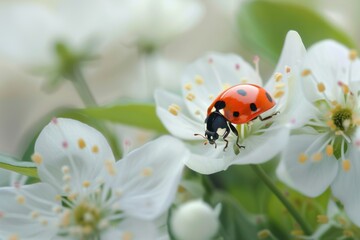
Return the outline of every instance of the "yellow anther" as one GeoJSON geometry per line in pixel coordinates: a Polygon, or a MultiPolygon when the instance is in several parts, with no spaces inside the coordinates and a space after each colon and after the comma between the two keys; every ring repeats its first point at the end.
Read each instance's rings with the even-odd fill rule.
{"type": "Polygon", "coordinates": [[[192,89],[192,85],[189,83],[188,83],[184,85],[184,88],[189,91],[192,89]]]}
{"type": "Polygon", "coordinates": [[[274,77],[276,82],[277,82],[281,81],[283,76],[282,73],[275,73],[274,77]]]}
{"type": "Polygon", "coordinates": [[[262,229],[264,230],[259,231],[257,234],[258,239],[265,239],[271,236],[271,232],[267,229],[262,229]]]}
{"type": "Polygon", "coordinates": [[[301,153],[298,157],[298,161],[301,163],[305,163],[307,161],[308,157],[305,153],[301,153]]]}
{"type": "Polygon", "coordinates": [[[94,145],[91,150],[93,153],[98,153],[99,151],[99,147],[96,145],[94,145]]]}
{"type": "Polygon", "coordinates": [[[61,227],[66,227],[70,225],[71,217],[71,211],[67,210],[66,210],[62,216],[60,224],[61,227]]]}
{"type": "Polygon", "coordinates": [[[40,216],[39,212],[35,211],[32,211],[34,212],[30,212],[32,213],[30,214],[32,219],[35,219],[39,217],[40,216]]]}
{"type": "Polygon", "coordinates": [[[133,233],[129,232],[124,232],[122,235],[122,240],[132,240],[133,238],[133,233]]]}
{"type": "Polygon", "coordinates": [[[84,188],[88,188],[90,185],[91,184],[90,181],[86,180],[84,181],[83,181],[82,185],[84,188]]]}
{"type": "Polygon", "coordinates": [[[63,186],[63,191],[66,193],[70,193],[71,192],[71,188],[69,184],[67,184],[63,186]]]}
{"type": "Polygon", "coordinates": [[[337,220],[342,226],[346,226],[348,223],[346,219],[344,217],[340,216],[337,218],[337,220]]]}
{"type": "Polygon", "coordinates": [[[276,90],[273,96],[275,97],[273,98],[280,98],[286,93],[282,90],[276,90]]]}
{"type": "Polygon", "coordinates": [[[343,160],[342,162],[342,166],[344,171],[347,172],[350,170],[351,166],[351,162],[348,160],[343,160]]]}
{"type": "Polygon", "coordinates": [[[312,73],[310,69],[306,69],[302,71],[301,75],[304,77],[310,75],[312,73]]]}
{"type": "Polygon", "coordinates": [[[11,234],[8,238],[8,240],[19,240],[19,236],[16,234],[11,234]]]}
{"type": "Polygon", "coordinates": [[[346,237],[353,237],[354,236],[354,232],[349,229],[346,229],[343,231],[343,235],[346,237]]]}
{"type": "Polygon", "coordinates": [[[224,90],[225,90],[231,87],[231,85],[227,83],[225,83],[225,85],[224,83],[222,87],[223,89],[224,90]]]}
{"type": "Polygon", "coordinates": [[[302,230],[298,229],[294,230],[292,230],[291,233],[292,236],[303,236],[304,234],[302,230]]]}
{"type": "Polygon", "coordinates": [[[285,83],[277,83],[275,86],[276,89],[281,89],[285,87],[286,86],[285,83]]]}
{"type": "Polygon", "coordinates": [[[325,123],[333,130],[337,129],[336,128],[336,126],[332,120],[329,120],[325,123]]]}
{"type": "Polygon", "coordinates": [[[85,143],[84,139],[80,138],[79,140],[78,138],[78,146],[80,149],[84,149],[86,147],[86,143],[85,143]]]}
{"type": "Polygon", "coordinates": [[[17,197],[16,195],[16,200],[18,204],[22,204],[21,205],[25,203],[26,200],[24,196],[20,195],[18,195],[17,197]]]}
{"type": "Polygon", "coordinates": [[[88,225],[82,227],[82,231],[83,235],[88,235],[92,233],[94,229],[92,229],[94,228],[88,225]]]}
{"type": "Polygon", "coordinates": [[[61,201],[62,198],[61,195],[58,194],[56,195],[54,200],[57,201],[61,201]]]}
{"type": "Polygon", "coordinates": [[[43,218],[40,222],[43,226],[47,226],[48,224],[48,220],[44,219],[43,218]]]}
{"type": "Polygon", "coordinates": [[[291,68],[289,66],[285,66],[285,71],[286,73],[290,73],[291,72],[291,68]]]}
{"type": "Polygon", "coordinates": [[[113,176],[116,175],[116,167],[115,169],[113,161],[107,160],[105,162],[105,167],[109,175],[113,176]]]}
{"type": "Polygon", "coordinates": [[[70,170],[69,166],[65,165],[63,166],[62,167],[62,172],[63,174],[67,174],[71,171],[70,170]]]}
{"type": "Polygon", "coordinates": [[[198,110],[197,110],[193,113],[196,115],[200,115],[202,113],[198,110]]]}
{"type": "Polygon", "coordinates": [[[349,59],[352,61],[356,60],[356,59],[358,55],[357,51],[353,49],[351,51],[350,49],[349,55],[349,59]]]}
{"type": "Polygon", "coordinates": [[[328,216],[324,215],[318,215],[317,218],[317,222],[321,224],[324,224],[328,223],[329,219],[328,216]]]}
{"type": "Polygon", "coordinates": [[[195,95],[192,93],[188,93],[186,97],[187,100],[192,101],[195,99],[195,95]]]}
{"type": "Polygon", "coordinates": [[[195,77],[195,83],[199,85],[203,84],[204,82],[204,80],[202,76],[198,75],[196,76],[195,77]]]}
{"type": "Polygon", "coordinates": [[[40,165],[43,161],[43,160],[42,156],[38,153],[34,153],[31,157],[32,161],[37,164],[40,165]]]}
{"type": "Polygon", "coordinates": [[[142,170],[142,175],[146,177],[148,177],[152,175],[153,174],[153,170],[151,168],[147,167],[142,170]]]}
{"type": "Polygon", "coordinates": [[[320,152],[316,152],[318,153],[314,153],[312,156],[312,159],[315,161],[321,161],[322,159],[322,153],[320,152]]]}
{"type": "Polygon", "coordinates": [[[353,123],[358,126],[360,126],[360,119],[353,119],[353,123]]]}
{"type": "Polygon", "coordinates": [[[52,211],[55,213],[61,213],[62,212],[62,208],[60,206],[57,206],[53,207],[52,211]]]}
{"type": "Polygon", "coordinates": [[[326,89],[324,84],[322,83],[318,83],[317,86],[319,92],[324,92],[325,90],[326,89]]]}
{"type": "Polygon", "coordinates": [[[331,101],[331,103],[334,107],[335,106],[339,105],[337,101],[336,100],[332,100],[334,101],[331,101]]]}
{"type": "Polygon", "coordinates": [[[348,94],[350,91],[348,85],[344,84],[342,84],[342,90],[344,94],[348,94]]]}
{"type": "Polygon", "coordinates": [[[68,199],[72,201],[75,201],[77,199],[78,195],[77,193],[72,193],[68,194],[68,199]]]}
{"type": "Polygon", "coordinates": [[[329,155],[329,157],[333,155],[333,146],[331,145],[327,145],[326,148],[326,153],[328,157],[329,155]]]}
{"type": "Polygon", "coordinates": [[[244,83],[248,83],[248,79],[243,79],[239,82],[244,83]]]}
{"type": "Polygon", "coordinates": [[[178,193],[182,193],[186,192],[186,188],[181,185],[179,185],[177,189],[177,190],[178,193]]]}
{"type": "Polygon", "coordinates": [[[168,107],[168,111],[175,116],[177,116],[179,111],[180,111],[180,106],[176,104],[172,104],[168,107]]]}
{"type": "Polygon", "coordinates": [[[212,100],[214,99],[214,95],[209,95],[209,99],[212,100]]]}

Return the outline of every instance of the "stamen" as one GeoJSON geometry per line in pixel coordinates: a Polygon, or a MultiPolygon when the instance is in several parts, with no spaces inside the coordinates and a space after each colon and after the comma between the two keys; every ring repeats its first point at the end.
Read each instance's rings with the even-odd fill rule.
{"type": "Polygon", "coordinates": [[[291,72],[291,68],[289,66],[285,66],[285,71],[286,73],[290,73],[291,72]]]}
{"type": "Polygon", "coordinates": [[[192,85],[189,83],[188,83],[184,85],[184,88],[188,91],[190,91],[192,89],[192,85]]]}
{"type": "Polygon", "coordinates": [[[303,231],[299,229],[294,229],[296,230],[292,230],[291,233],[292,236],[303,236],[304,234],[304,232],[303,231]]]}
{"type": "Polygon", "coordinates": [[[320,82],[320,83],[317,84],[318,91],[321,92],[321,93],[325,91],[325,89],[326,89],[324,84],[320,82]]]}
{"type": "Polygon", "coordinates": [[[148,177],[152,175],[153,174],[153,170],[149,167],[145,168],[144,168],[142,172],[142,175],[146,177],[148,177]]]}
{"type": "Polygon", "coordinates": [[[232,86],[228,83],[224,83],[226,84],[223,84],[222,89],[225,90],[231,87],[232,86]]]}
{"type": "Polygon", "coordinates": [[[321,224],[325,224],[329,222],[329,218],[325,215],[318,215],[317,218],[317,222],[321,224]]]}
{"type": "Polygon", "coordinates": [[[353,231],[349,229],[345,229],[343,232],[343,234],[346,238],[350,237],[354,237],[354,232],[353,231]]]}
{"type": "Polygon", "coordinates": [[[86,180],[85,181],[84,180],[82,184],[84,188],[88,188],[90,185],[91,184],[90,181],[86,180]]]}
{"type": "Polygon", "coordinates": [[[124,232],[122,235],[122,240],[132,240],[133,238],[133,234],[130,232],[124,232]]]}
{"type": "Polygon", "coordinates": [[[85,143],[84,139],[80,138],[79,140],[78,138],[78,146],[80,149],[84,149],[86,147],[86,143],[85,143]]]}
{"type": "Polygon", "coordinates": [[[277,82],[281,81],[283,76],[282,73],[275,73],[274,77],[276,82],[277,82]]]}
{"type": "Polygon", "coordinates": [[[180,106],[176,104],[172,104],[168,107],[168,111],[175,116],[177,116],[180,110],[180,106]]]}
{"type": "Polygon", "coordinates": [[[285,83],[279,83],[275,85],[276,90],[277,89],[281,89],[285,87],[286,86],[285,83]]]}
{"type": "Polygon", "coordinates": [[[24,196],[20,195],[17,195],[19,196],[16,196],[16,200],[18,204],[23,205],[24,204],[26,200],[24,196]]]}
{"type": "Polygon", "coordinates": [[[304,70],[303,70],[301,74],[303,77],[308,76],[312,73],[310,69],[306,69],[304,70]]]}
{"type": "Polygon", "coordinates": [[[62,147],[65,149],[68,148],[68,142],[67,141],[63,141],[62,143],[62,147]]]}
{"type": "Polygon", "coordinates": [[[65,165],[63,166],[62,167],[62,172],[63,174],[67,174],[71,171],[70,170],[69,166],[65,165]]]}
{"type": "Polygon", "coordinates": [[[195,95],[192,93],[188,93],[188,95],[186,97],[187,100],[192,101],[195,99],[195,95]]]}
{"type": "Polygon", "coordinates": [[[305,153],[301,153],[298,157],[298,161],[301,163],[305,163],[307,161],[308,157],[305,153]]]}
{"type": "Polygon", "coordinates": [[[257,234],[258,239],[266,239],[270,237],[271,236],[272,236],[271,232],[267,229],[262,229],[264,230],[259,231],[257,234]]]}
{"type": "Polygon", "coordinates": [[[58,124],[58,119],[55,117],[53,117],[51,121],[53,124],[58,124]]]}
{"type": "Polygon", "coordinates": [[[353,50],[350,50],[349,54],[349,58],[351,61],[355,61],[358,56],[358,54],[356,50],[355,49],[351,49],[353,50]]]}
{"type": "Polygon", "coordinates": [[[312,156],[312,158],[314,161],[318,161],[317,162],[322,160],[322,153],[320,152],[316,152],[318,153],[314,153],[312,156]]]}
{"type": "Polygon", "coordinates": [[[210,94],[212,95],[209,95],[209,99],[212,100],[214,99],[214,95],[210,94]]]}
{"type": "Polygon", "coordinates": [[[107,160],[105,162],[105,167],[109,175],[112,176],[116,175],[116,167],[115,169],[113,161],[107,160]]]}
{"type": "Polygon", "coordinates": [[[331,145],[327,145],[326,148],[326,153],[328,157],[329,155],[329,157],[333,155],[333,146],[331,145]]]}
{"type": "Polygon", "coordinates": [[[38,153],[34,153],[31,157],[32,161],[38,165],[40,165],[43,161],[42,156],[38,153]]]}
{"type": "Polygon", "coordinates": [[[99,152],[99,147],[96,145],[94,145],[91,150],[92,152],[96,154],[97,153],[99,152]]]}
{"type": "Polygon", "coordinates": [[[30,215],[32,219],[35,219],[39,217],[40,216],[39,212],[35,211],[32,211],[30,215]]]}
{"type": "Polygon", "coordinates": [[[195,83],[199,85],[202,85],[204,82],[204,80],[202,76],[198,75],[196,76],[195,77],[195,83]]]}
{"type": "Polygon", "coordinates": [[[346,159],[347,160],[343,160],[342,162],[342,166],[344,171],[347,172],[350,170],[351,166],[351,165],[350,161],[346,159]]]}
{"type": "Polygon", "coordinates": [[[236,63],[235,65],[235,69],[238,70],[240,70],[240,64],[236,63]]]}
{"type": "Polygon", "coordinates": [[[16,234],[11,234],[8,238],[8,240],[19,240],[19,236],[16,234]]]}
{"type": "Polygon", "coordinates": [[[284,94],[285,92],[282,90],[276,90],[274,94],[274,98],[281,98],[284,94]]]}

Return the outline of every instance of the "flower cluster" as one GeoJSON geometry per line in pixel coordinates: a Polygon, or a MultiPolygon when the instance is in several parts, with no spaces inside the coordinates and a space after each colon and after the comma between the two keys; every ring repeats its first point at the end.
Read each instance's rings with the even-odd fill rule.
{"type": "Polygon", "coordinates": [[[23,185],[18,181],[13,186],[0,188],[0,234],[11,239],[64,239],[74,238],[79,239],[112,239],[116,238],[125,239],[155,239],[158,234],[154,220],[164,213],[172,202],[180,179],[183,167],[183,162],[188,156],[187,149],[177,140],[168,136],[164,136],[137,149],[116,162],[110,148],[102,134],[90,127],[77,121],[68,119],[55,119],[41,131],[35,145],[35,152],[32,156],[32,160],[36,163],[41,182],[29,185],[23,185]]]}

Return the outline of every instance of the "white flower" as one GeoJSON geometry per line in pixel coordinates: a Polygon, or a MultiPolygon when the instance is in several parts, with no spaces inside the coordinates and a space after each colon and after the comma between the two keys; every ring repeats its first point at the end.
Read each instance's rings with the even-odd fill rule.
{"type": "Polygon", "coordinates": [[[224,89],[240,83],[254,83],[262,86],[261,79],[256,71],[240,57],[232,55],[211,54],[198,60],[187,68],[182,79],[183,88],[181,97],[165,91],[160,90],[156,91],[155,96],[157,108],[157,114],[167,129],[174,135],[185,140],[192,140],[194,144],[188,144],[194,155],[185,163],[190,168],[201,173],[208,174],[224,170],[230,165],[235,164],[261,163],[271,159],[283,148],[287,141],[290,130],[284,126],[290,122],[289,117],[293,111],[292,103],[297,101],[300,96],[297,87],[297,83],[294,77],[297,73],[297,66],[305,51],[299,35],[292,30],[287,36],[282,54],[275,72],[268,82],[265,87],[269,93],[273,95],[277,104],[269,115],[277,111],[281,112],[271,121],[254,121],[252,125],[243,124],[237,126],[240,138],[240,144],[246,147],[238,152],[237,147],[233,147],[237,137],[231,133],[228,137],[230,143],[225,153],[223,150],[225,142],[219,139],[217,148],[209,144],[204,146],[203,141],[199,141],[199,137],[194,137],[194,133],[204,133],[204,121],[206,117],[206,111],[215,97],[224,89]]]}
{"type": "Polygon", "coordinates": [[[219,205],[214,209],[205,202],[201,200],[192,200],[180,206],[173,212],[170,223],[172,232],[176,237],[176,239],[181,240],[195,239],[200,240],[209,240],[213,238],[217,233],[219,229],[219,220],[218,218],[221,210],[219,205]]]}
{"type": "Polygon", "coordinates": [[[307,102],[303,103],[304,108],[298,113],[296,121],[303,123],[301,127],[296,129],[283,155],[282,161],[278,171],[280,178],[288,184],[304,194],[312,197],[320,195],[330,186],[335,197],[341,200],[349,217],[358,225],[360,225],[360,195],[358,190],[360,169],[359,159],[360,155],[359,149],[360,145],[360,106],[359,101],[360,79],[360,62],[355,51],[347,48],[336,42],[328,40],[316,44],[309,49],[302,65],[301,81],[307,102]]]}
{"type": "Polygon", "coordinates": [[[84,50],[84,45],[97,40],[101,45],[111,40],[115,34],[123,29],[125,15],[122,11],[124,10],[121,3],[111,0],[80,0],[76,1],[66,0],[57,0],[49,2],[31,0],[29,1],[2,1],[0,4],[0,27],[1,31],[0,48],[0,55],[17,63],[29,66],[37,66],[47,64],[53,60],[54,44],[58,41],[68,44],[77,50],[84,50]]]}
{"type": "Polygon", "coordinates": [[[151,47],[156,47],[166,43],[193,27],[201,18],[203,14],[203,8],[199,1],[195,0],[130,0],[128,10],[131,14],[129,18],[128,31],[130,35],[134,37],[140,46],[151,47]]]}
{"type": "Polygon", "coordinates": [[[91,239],[97,236],[103,239],[154,239],[157,233],[153,220],[165,212],[173,200],[181,175],[184,160],[188,155],[185,147],[176,139],[166,136],[160,138],[130,153],[122,160],[115,162],[110,148],[104,137],[96,130],[75,120],[65,119],[54,119],[40,134],[35,145],[35,152],[31,159],[38,165],[38,174],[43,182],[30,185],[0,188],[0,233],[7,236],[11,235],[18,236],[22,239],[91,239]]]}

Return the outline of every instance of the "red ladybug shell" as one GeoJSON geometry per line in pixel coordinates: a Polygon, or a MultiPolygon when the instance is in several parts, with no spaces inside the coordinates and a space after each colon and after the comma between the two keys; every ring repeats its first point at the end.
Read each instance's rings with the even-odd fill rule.
{"type": "Polygon", "coordinates": [[[214,110],[215,105],[218,101],[222,101],[225,103],[225,107],[222,110],[224,111],[223,114],[231,123],[237,124],[241,124],[246,123],[252,120],[257,117],[261,114],[275,106],[275,102],[269,93],[263,88],[257,85],[251,84],[239,84],[231,87],[225,90],[221,93],[218,96],[212,103],[209,107],[207,111],[208,117],[214,110]]]}

